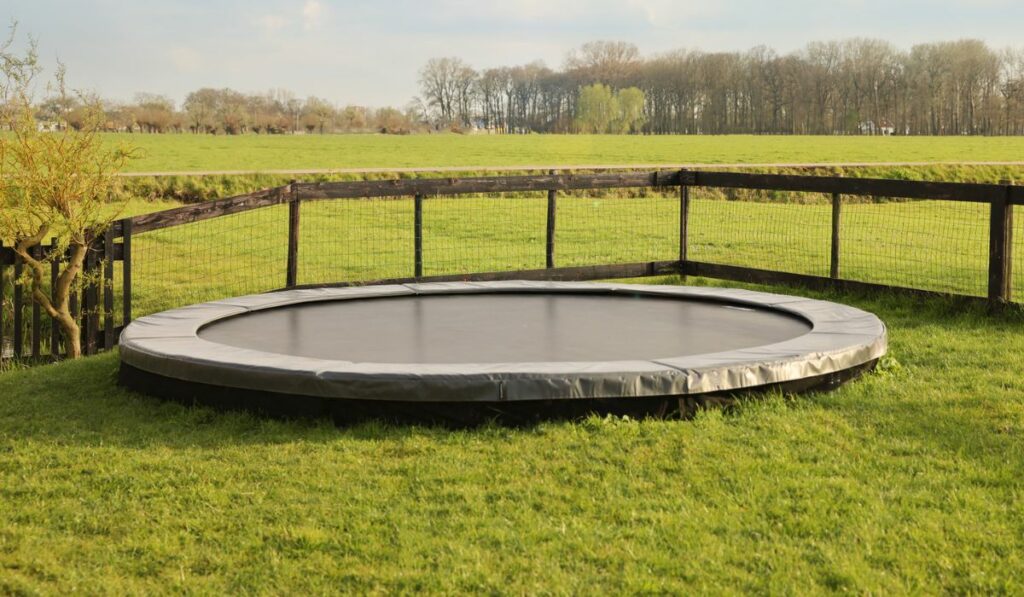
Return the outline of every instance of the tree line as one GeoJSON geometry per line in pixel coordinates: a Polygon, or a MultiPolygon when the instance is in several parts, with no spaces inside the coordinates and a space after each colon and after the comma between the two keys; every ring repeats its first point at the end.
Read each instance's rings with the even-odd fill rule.
{"type": "MultiPolygon", "coordinates": [[[[644,58],[633,43],[592,41],[569,53],[558,71],[538,62],[477,70],[458,57],[430,59],[419,73],[420,94],[402,109],[340,106],[318,96],[301,99],[285,89],[247,95],[231,89],[202,88],[189,93],[180,107],[167,96],[140,93],[129,103],[104,102],[104,130],[147,133],[190,132],[203,134],[377,132],[404,134],[428,129],[501,133],[790,134],[1024,135],[1024,51],[1017,49],[996,50],[977,40],[929,43],[902,50],[883,40],[854,39],[816,43],[784,55],[762,45],[743,52],[676,51],[644,58]]],[[[37,106],[37,119],[42,127],[83,127],[88,105],[100,98],[63,97],[48,97],[37,106]]]]}
{"type": "Polygon", "coordinates": [[[318,97],[298,98],[288,91],[279,89],[257,94],[246,94],[230,89],[203,88],[189,93],[179,108],[170,97],[148,93],[138,93],[132,102],[120,103],[102,100],[94,96],[56,95],[40,101],[35,115],[41,127],[59,129],[65,126],[76,130],[84,127],[90,117],[92,106],[103,105],[103,129],[110,132],[147,133],[259,134],[359,132],[374,132],[405,134],[422,129],[426,126],[421,115],[412,108],[400,109],[389,107],[377,109],[353,105],[338,107],[329,101],[318,97]]]}
{"type": "Polygon", "coordinates": [[[420,72],[421,103],[435,128],[480,128],[495,132],[514,133],[634,132],[649,134],[825,134],[1014,135],[1024,133],[1024,51],[1013,49],[995,50],[978,40],[929,43],[902,50],[887,42],[873,39],[855,39],[815,43],[787,55],[761,45],[744,52],[710,52],[682,50],[644,58],[634,44],[604,41],[590,42],[569,54],[561,70],[553,70],[540,62],[476,70],[457,57],[431,59],[420,72]],[[611,101],[623,102],[619,95],[625,92],[627,103],[639,100],[640,110],[623,130],[623,115],[611,116],[611,101]],[[605,121],[619,123],[597,126],[605,121]]]}

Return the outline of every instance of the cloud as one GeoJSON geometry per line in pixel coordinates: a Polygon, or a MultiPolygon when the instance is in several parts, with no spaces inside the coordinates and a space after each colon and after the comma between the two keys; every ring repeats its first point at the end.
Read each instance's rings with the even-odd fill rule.
{"type": "Polygon", "coordinates": [[[680,25],[684,23],[684,19],[699,17],[705,17],[720,14],[724,9],[725,1],[713,2],[703,2],[668,0],[627,0],[626,5],[632,9],[640,12],[650,25],[663,27],[680,25]]]}
{"type": "Polygon", "coordinates": [[[191,48],[178,46],[170,49],[168,53],[168,57],[176,70],[181,73],[190,73],[198,71],[203,65],[202,55],[197,51],[191,48]]]}
{"type": "Polygon", "coordinates": [[[319,27],[320,21],[323,11],[323,6],[319,0],[307,0],[304,5],[302,11],[303,23],[304,29],[311,30],[319,27]]]}
{"type": "Polygon", "coordinates": [[[256,19],[256,24],[266,32],[271,33],[275,32],[283,28],[289,24],[289,20],[281,15],[269,14],[256,19]]]}

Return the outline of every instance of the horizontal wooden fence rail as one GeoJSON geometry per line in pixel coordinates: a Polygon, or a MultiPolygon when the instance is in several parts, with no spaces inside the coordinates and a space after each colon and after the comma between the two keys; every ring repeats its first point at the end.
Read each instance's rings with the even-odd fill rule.
{"type": "Polygon", "coordinates": [[[547,175],[428,179],[401,179],[377,181],[298,183],[298,199],[303,200],[384,197],[390,196],[437,195],[460,195],[465,194],[588,190],[677,186],[680,181],[680,171],[666,171],[662,172],[568,175],[551,174],[547,175]]]}
{"type": "Polygon", "coordinates": [[[191,223],[285,203],[293,199],[287,185],[258,191],[229,198],[210,201],[132,217],[115,223],[113,228],[116,235],[121,236],[125,221],[131,221],[134,234],[191,223]]]}
{"type": "MultiPolygon", "coordinates": [[[[856,178],[758,174],[724,172],[693,172],[695,179],[691,186],[818,193],[914,199],[927,199],[986,203],[1006,193],[1005,185],[856,178]]],[[[1014,193],[1014,203],[1024,203],[1024,193],[1014,193]]]]}
{"type": "MultiPolygon", "coordinates": [[[[732,172],[690,171],[655,171],[639,173],[544,175],[459,178],[436,178],[310,183],[299,182],[224,199],[210,201],[130,218],[135,234],[296,201],[450,195],[644,188],[699,187],[806,192],[860,196],[943,200],[988,203],[997,197],[1006,197],[1007,185],[998,184],[957,183],[836,177],[757,174],[732,172]]],[[[1012,205],[1024,204],[1024,187],[1012,186],[1007,201],[1012,205]]],[[[120,236],[121,220],[114,225],[115,234],[120,236]]]]}
{"type": "MultiPolygon", "coordinates": [[[[957,183],[816,176],[802,176],[692,170],[653,170],[649,171],[577,174],[553,172],[537,175],[454,178],[418,178],[366,181],[324,182],[299,182],[232,197],[118,220],[94,243],[85,266],[96,283],[88,285],[76,300],[80,302],[85,352],[114,346],[120,328],[132,320],[132,236],[274,206],[287,205],[287,236],[280,239],[286,256],[283,279],[271,286],[291,288],[419,281],[532,279],[537,280],[583,280],[638,277],[673,273],[748,282],[794,284],[815,288],[898,290],[921,295],[949,294],[849,279],[848,270],[841,261],[845,201],[852,196],[990,204],[988,221],[983,224],[988,236],[987,301],[998,305],[1012,299],[1013,206],[1024,204],[1024,189],[1001,180],[1000,184],[957,183]],[[830,197],[831,228],[826,249],[827,275],[810,275],[693,259],[694,215],[692,191],[697,188],[820,193],[830,197]],[[508,271],[476,271],[447,275],[424,275],[424,204],[432,198],[489,195],[499,201],[504,195],[519,193],[546,193],[547,205],[539,257],[545,268],[508,271]],[[408,277],[383,276],[372,281],[332,280],[316,284],[300,284],[302,205],[308,201],[387,199],[410,202],[408,277]],[[643,188],[678,197],[678,259],[614,264],[597,263],[567,267],[558,265],[559,193],[643,188]],[[114,261],[121,261],[121,326],[115,318],[114,261]]],[[[0,285],[0,305],[13,304],[14,338],[6,343],[19,354],[40,354],[41,332],[37,307],[30,306],[26,291],[16,284],[13,298],[5,303],[0,285]],[[24,311],[31,311],[32,325],[26,325],[24,311]]],[[[0,245],[0,271],[7,267],[19,277],[22,265],[12,249],[0,245]]],[[[3,344],[4,314],[0,308],[0,348],[3,344]]],[[[56,352],[60,339],[51,335],[50,348],[56,352]]]]}

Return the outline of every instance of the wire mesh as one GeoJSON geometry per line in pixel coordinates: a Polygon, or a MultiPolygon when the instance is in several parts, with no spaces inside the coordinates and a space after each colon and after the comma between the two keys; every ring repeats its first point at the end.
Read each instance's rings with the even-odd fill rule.
{"type": "MultiPolygon", "coordinates": [[[[25,357],[35,356],[46,357],[53,355],[53,332],[56,324],[42,307],[33,301],[32,290],[33,286],[28,276],[28,265],[22,267],[24,275],[20,281],[16,281],[16,267],[0,265],[0,361],[18,356],[25,357]],[[20,317],[16,315],[16,302],[15,295],[20,292],[20,317]],[[15,344],[19,336],[21,340],[20,345],[15,344]],[[16,330],[16,325],[20,321],[20,330],[16,330]]],[[[40,288],[45,296],[52,296],[52,286],[50,280],[50,262],[44,261],[45,272],[40,288]]],[[[50,249],[47,242],[36,249],[40,254],[50,249]]],[[[57,354],[63,354],[62,339],[57,339],[57,354]]]]}
{"type": "MultiPolygon", "coordinates": [[[[839,276],[843,279],[983,297],[987,291],[989,205],[985,204],[947,201],[878,201],[844,195],[841,208],[839,276]]],[[[814,194],[751,191],[729,194],[713,189],[695,189],[691,195],[689,256],[692,260],[793,273],[824,276],[830,275],[832,210],[830,196],[814,194]]]]}
{"type": "Polygon", "coordinates": [[[282,205],[262,208],[163,229],[134,234],[132,238],[133,312],[135,317],[167,309],[200,302],[273,290],[285,286],[287,258],[288,209],[282,205]]]}
{"type": "Polygon", "coordinates": [[[525,195],[501,195],[449,197],[445,196],[425,198],[423,208],[423,272],[425,276],[536,269],[545,267],[547,195],[532,193],[525,195]]]}
{"type": "MultiPolygon", "coordinates": [[[[65,355],[68,347],[64,332],[43,307],[35,302],[32,294],[33,286],[28,274],[28,265],[23,266],[24,276],[15,284],[16,267],[0,265],[0,362],[16,358],[42,357],[48,359],[65,355]],[[20,318],[17,313],[15,296],[20,293],[20,318]]],[[[108,277],[100,246],[90,249],[96,261],[95,269],[80,272],[71,289],[71,311],[81,327],[83,351],[87,344],[86,334],[91,333],[100,347],[105,343],[104,333],[109,320],[112,337],[116,339],[117,329],[124,325],[123,308],[123,261],[114,260],[108,277]],[[86,313],[85,287],[96,284],[96,304],[87,312],[93,314],[91,320],[96,326],[85,325],[86,313]],[[112,307],[108,312],[106,298],[108,292],[112,307]]],[[[36,250],[47,256],[43,263],[45,272],[40,286],[42,293],[54,300],[52,279],[68,266],[65,256],[57,257],[56,264],[49,255],[52,244],[45,243],[36,250]]]]}
{"type": "Polygon", "coordinates": [[[0,361],[13,356],[14,348],[12,339],[14,332],[14,314],[13,295],[14,291],[13,274],[13,268],[0,265],[0,361]]]}
{"type": "Polygon", "coordinates": [[[842,208],[841,239],[841,278],[933,291],[984,297],[987,293],[989,204],[928,200],[924,201],[873,202],[866,201],[845,203],[842,208]]]}
{"type": "Polygon", "coordinates": [[[1010,205],[1013,221],[1011,241],[1012,245],[1011,256],[1012,260],[1011,281],[1011,300],[1018,302],[1024,302],[1024,207],[1010,205]]]}
{"type": "Polygon", "coordinates": [[[414,224],[413,198],[409,197],[392,198],[347,199],[306,202],[301,205],[298,267],[298,285],[369,281],[413,276],[414,224]]]}
{"type": "MultiPolygon", "coordinates": [[[[875,202],[845,198],[842,209],[840,275],[847,279],[979,296],[986,293],[988,205],[941,201],[875,202]]],[[[275,206],[133,235],[134,316],[202,301],[283,288],[287,261],[288,207],[275,206]]],[[[689,218],[689,256],[692,260],[827,277],[830,267],[831,205],[829,196],[746,191],[734,197],[712,189],[693,188],[689,218]]],[[[423,200],[423,275],[428,276],[544,268],[547,202],[546,192],[479,196],[428,197],[423,200]]],[[[310,285],[411,277],[415,268],[414,198],[395,198],[310,201],[302,204],[297,283],[310,285]]],[[[677,259],[680,202],[675,190],[624,196],[614,193],[558,193],[555,266],[599,265],[677,259]]],[[[120,267],[115,267],[114,287],[120,289],[120,267]]],[[[120,313],[120,296],[114,312],[120,313]]]]}
{"type": "Polygon", "coordinates": [[[695,188],[691,190],[688,220],[688,258],[696,261],[810,275],[827,276],[830,268],[831,218],[831,199],[819,194],[792,195],[773,192],[750,191],[739,194],[724,194],[717,189],[695,188]]]}
{"type": "MultiPolygon", "coordinates": [[[[973,296],[987,295],[989,204],[946,201],[878,201],[844,195],[840,231],[840,277],[844,279],[973,296]]],[[[286,283],[289,206],[278,205],[132,235],[134,317],[184,305],[282,288],[286,283]]],[[[818,194],[690,188],[688,257],[697,261],[827,277],[830,271],[832,215],[831,197],[818,194]]],[[[422,274],[428,276],[541,269],[546,265],[547,192],[427,197],[422,202],[422,274]]],[[[298,284],[311,285],[413,277],[415,270],[415,201],[407,197],[306,201],[300,207],[298,284]]],[[[554,263],[558,267],[673,260],[678,258],[680,202],[677,189],[557,193],[554,263]]],[[[0,357],[12,352],[13,321],[12,266],[0,271],[0,357]]],[[[120,262],[113,267],[114,325],[122,325],[122,268],[120,262]]],[[[31,300],[25,288],[22,325],[23,353],[31,353],[31,300]]],[[[1014,223],[1012,255],[1018,264],[1024,263],[1024,215],[1014,223]]],[[[51,321],[44,314],[40,327],[42,355],[48,353],[51,321]]],[[[1013,270],[1013,286],[1024,289],[1024,266],[1013,270]]]]}
{"type": "Polygon", "coordinates": [[[627,197],[612,195],[592,196],[583,193],[560,195],[557,200],[557,219],[555,261],[558,266],[596,265],[675,260],[679,255],[679,220],[680,200],[677,191],[673,194],[646,193],[639,196],[627,197]]]}

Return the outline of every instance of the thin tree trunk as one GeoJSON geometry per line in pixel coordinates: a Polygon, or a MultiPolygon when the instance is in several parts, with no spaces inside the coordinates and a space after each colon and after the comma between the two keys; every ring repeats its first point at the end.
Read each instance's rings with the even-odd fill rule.
{"type": "Polygon", "coordinates": [[[69,260],[63,271],[58,275],[56,285],[53,291],[53,299],[43,291],[43,284],[47,271],[43,261],[35,258],[30,250],[39,245],[49,232],[49,227],[44,225],[31,237],[18,241],[14,249],[28,267],[32,283],[32,299],[43,308],[51,318],[59,324],[64,334],[68,350],[68,357],[73,359],[81,357],[80,326],[70,312],[70,296],[73,283],[82,269],[87,251],[86,243],[72,241],[69,260]]]}

